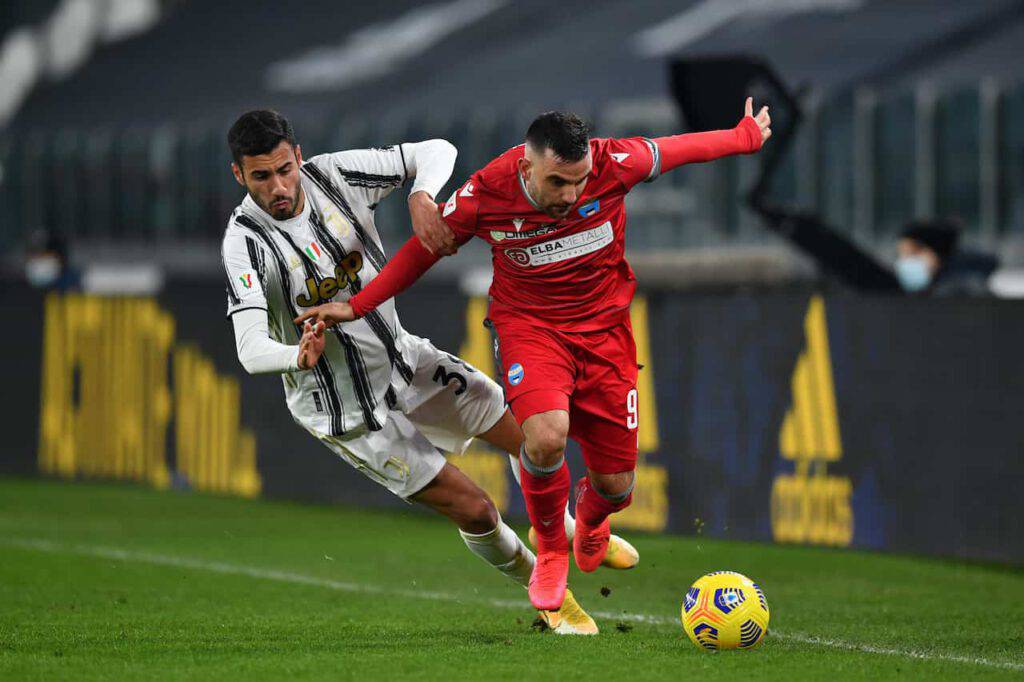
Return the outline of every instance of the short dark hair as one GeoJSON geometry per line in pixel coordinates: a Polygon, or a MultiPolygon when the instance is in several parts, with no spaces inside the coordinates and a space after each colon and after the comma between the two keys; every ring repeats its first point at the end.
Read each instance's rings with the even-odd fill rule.
{"type": "Polygon", "coordinates": [[[568,162],[575,162],[584,158],[589,151],[589,126],[575,114],[555,111],[541,113],[530,125],[526,134],[526,142],[539,152],[550,148],[558,159],[568,162]]]}
{"type": "Polygon", "coordinates": [[[233,160],[240,165],[243,156],[254,156],[268,153],[277,147],[284,140],[294,147],[296,143],[293,127],[284,116],[273,110],[253,110],[242,114],[230,128],[227,139],[233,160]]]}
{"type": "Polygon", "coordinates": [[[938,219],[913,221],[906,224],[900,236],[918,243],[934,251],[941,261],[947,260],[957,249],[960,236],[960,228],[955,220],[939,218],[938,219]]]}

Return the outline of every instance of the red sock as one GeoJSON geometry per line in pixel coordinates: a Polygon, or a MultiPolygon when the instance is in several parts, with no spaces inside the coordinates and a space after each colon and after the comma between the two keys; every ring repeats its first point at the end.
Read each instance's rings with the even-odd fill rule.
{"type": "Polygon", "coordinates": [[[594,489],[588,478],[584,477],[580,482],[576,503],[575,514],[577,521],[581,522],[590,527],[595,527],[599,525],[611,514],[629,506],[632,498],[632,493],[620,502],[612,502],[598,494],[594,489]]]}
{"type": "Polygon", "coordinates": [[[534,476],[520,462],[521,487],[529,517],[538,537],[538,550],[568,551],[568,543],[564,523],[564,510],[567,503],[571,485],[570,473],[567,464],[563,462],[563,466],[557,471],[547,476],[534,476]]]}

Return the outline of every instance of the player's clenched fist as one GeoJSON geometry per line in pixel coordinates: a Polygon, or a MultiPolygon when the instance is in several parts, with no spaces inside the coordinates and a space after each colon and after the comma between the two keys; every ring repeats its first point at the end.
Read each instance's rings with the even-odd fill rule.
{"type": "Polygon", "coordinates": [[[347,302],[332,302],[310,308],[294,319],[294,323],[299,324],[309,321],[315,324],[319,323],[323,325],[323,329],[329,329],[341,323],[353,321],[356,317],[351,305],[347,302]]]}
{"type": "Polygon", "coordinates": [[[325,344],[324,325],[322,322],[312,323],[307,320],[303,326],[303,333],[299,344],[298,367],[303,370],[310,369],[316,365],[324,349],[325,344]]]}
{"type": "Polygon", "coordinates": [[[745,104],[745,110],[744,115],[748,117],[752,117],[757,124],[761,131],[762,143],[768,139],[772,133],[770,126],[771,121],[767,104],[761,108],[756,116],[753,115],[753,97],[747,97],[745,104]]]}

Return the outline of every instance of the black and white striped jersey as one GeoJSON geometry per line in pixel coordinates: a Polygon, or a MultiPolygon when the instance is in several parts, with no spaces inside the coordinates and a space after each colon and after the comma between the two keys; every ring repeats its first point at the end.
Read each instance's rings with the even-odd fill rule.
{"type": "MultiPolygon", "coordinates": [[[[402,146],[346,151],[316,156],[303,163],[300,181],[306,197],[303,212],[287,221],[274,220],[247,195],[233,213],[225,233],[222,254],[227,275],[228,315],[251,308],[266,309],[271,338],[283,344],[296,345],[302,329],[292,321],[304,309],[333,300],[347,300],[376,276],[386,261],[374,219],[374,206],[408,178],[402,146]]],[[[288,406],[297,423],[316,432],[336,436],[368,429],[380,430],[397,394],[412,378],[416,352],[398,320],[392,300],[364,318],[329,329],[325,350],[314,370],[282,374],[288,406]]]]}

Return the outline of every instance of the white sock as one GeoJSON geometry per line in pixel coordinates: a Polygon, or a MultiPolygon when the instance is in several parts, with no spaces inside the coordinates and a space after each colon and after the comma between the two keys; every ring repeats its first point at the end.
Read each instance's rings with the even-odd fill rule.
{"type": "MultiPolygon", "coordinates": [[[[573,517],[566,506],[564,513],[564,522],[567,538],[570,543],[573,541],[575,530],[575,521],[573,517]]],[[[509,455],[510,464],[517,484],[521,486],[520,475],[520,464],[517,456],[509,455]]]]}
{"type": "Polygon", "coordinates": [[[573,542],[575,531],[575,519],[570,513],[567,506],[564,512],[564,522],[566,535],[569,543],[573,542]]]}
{"type": "Polygon", "coordinates": [[[528,586],[535,562],[535,556],[512,529],[499,518],[497,527],[486,534],[473,534],[460,530],[460,534],[468,548],[475,554],[509,578],[524,587],[528,586]]]}

